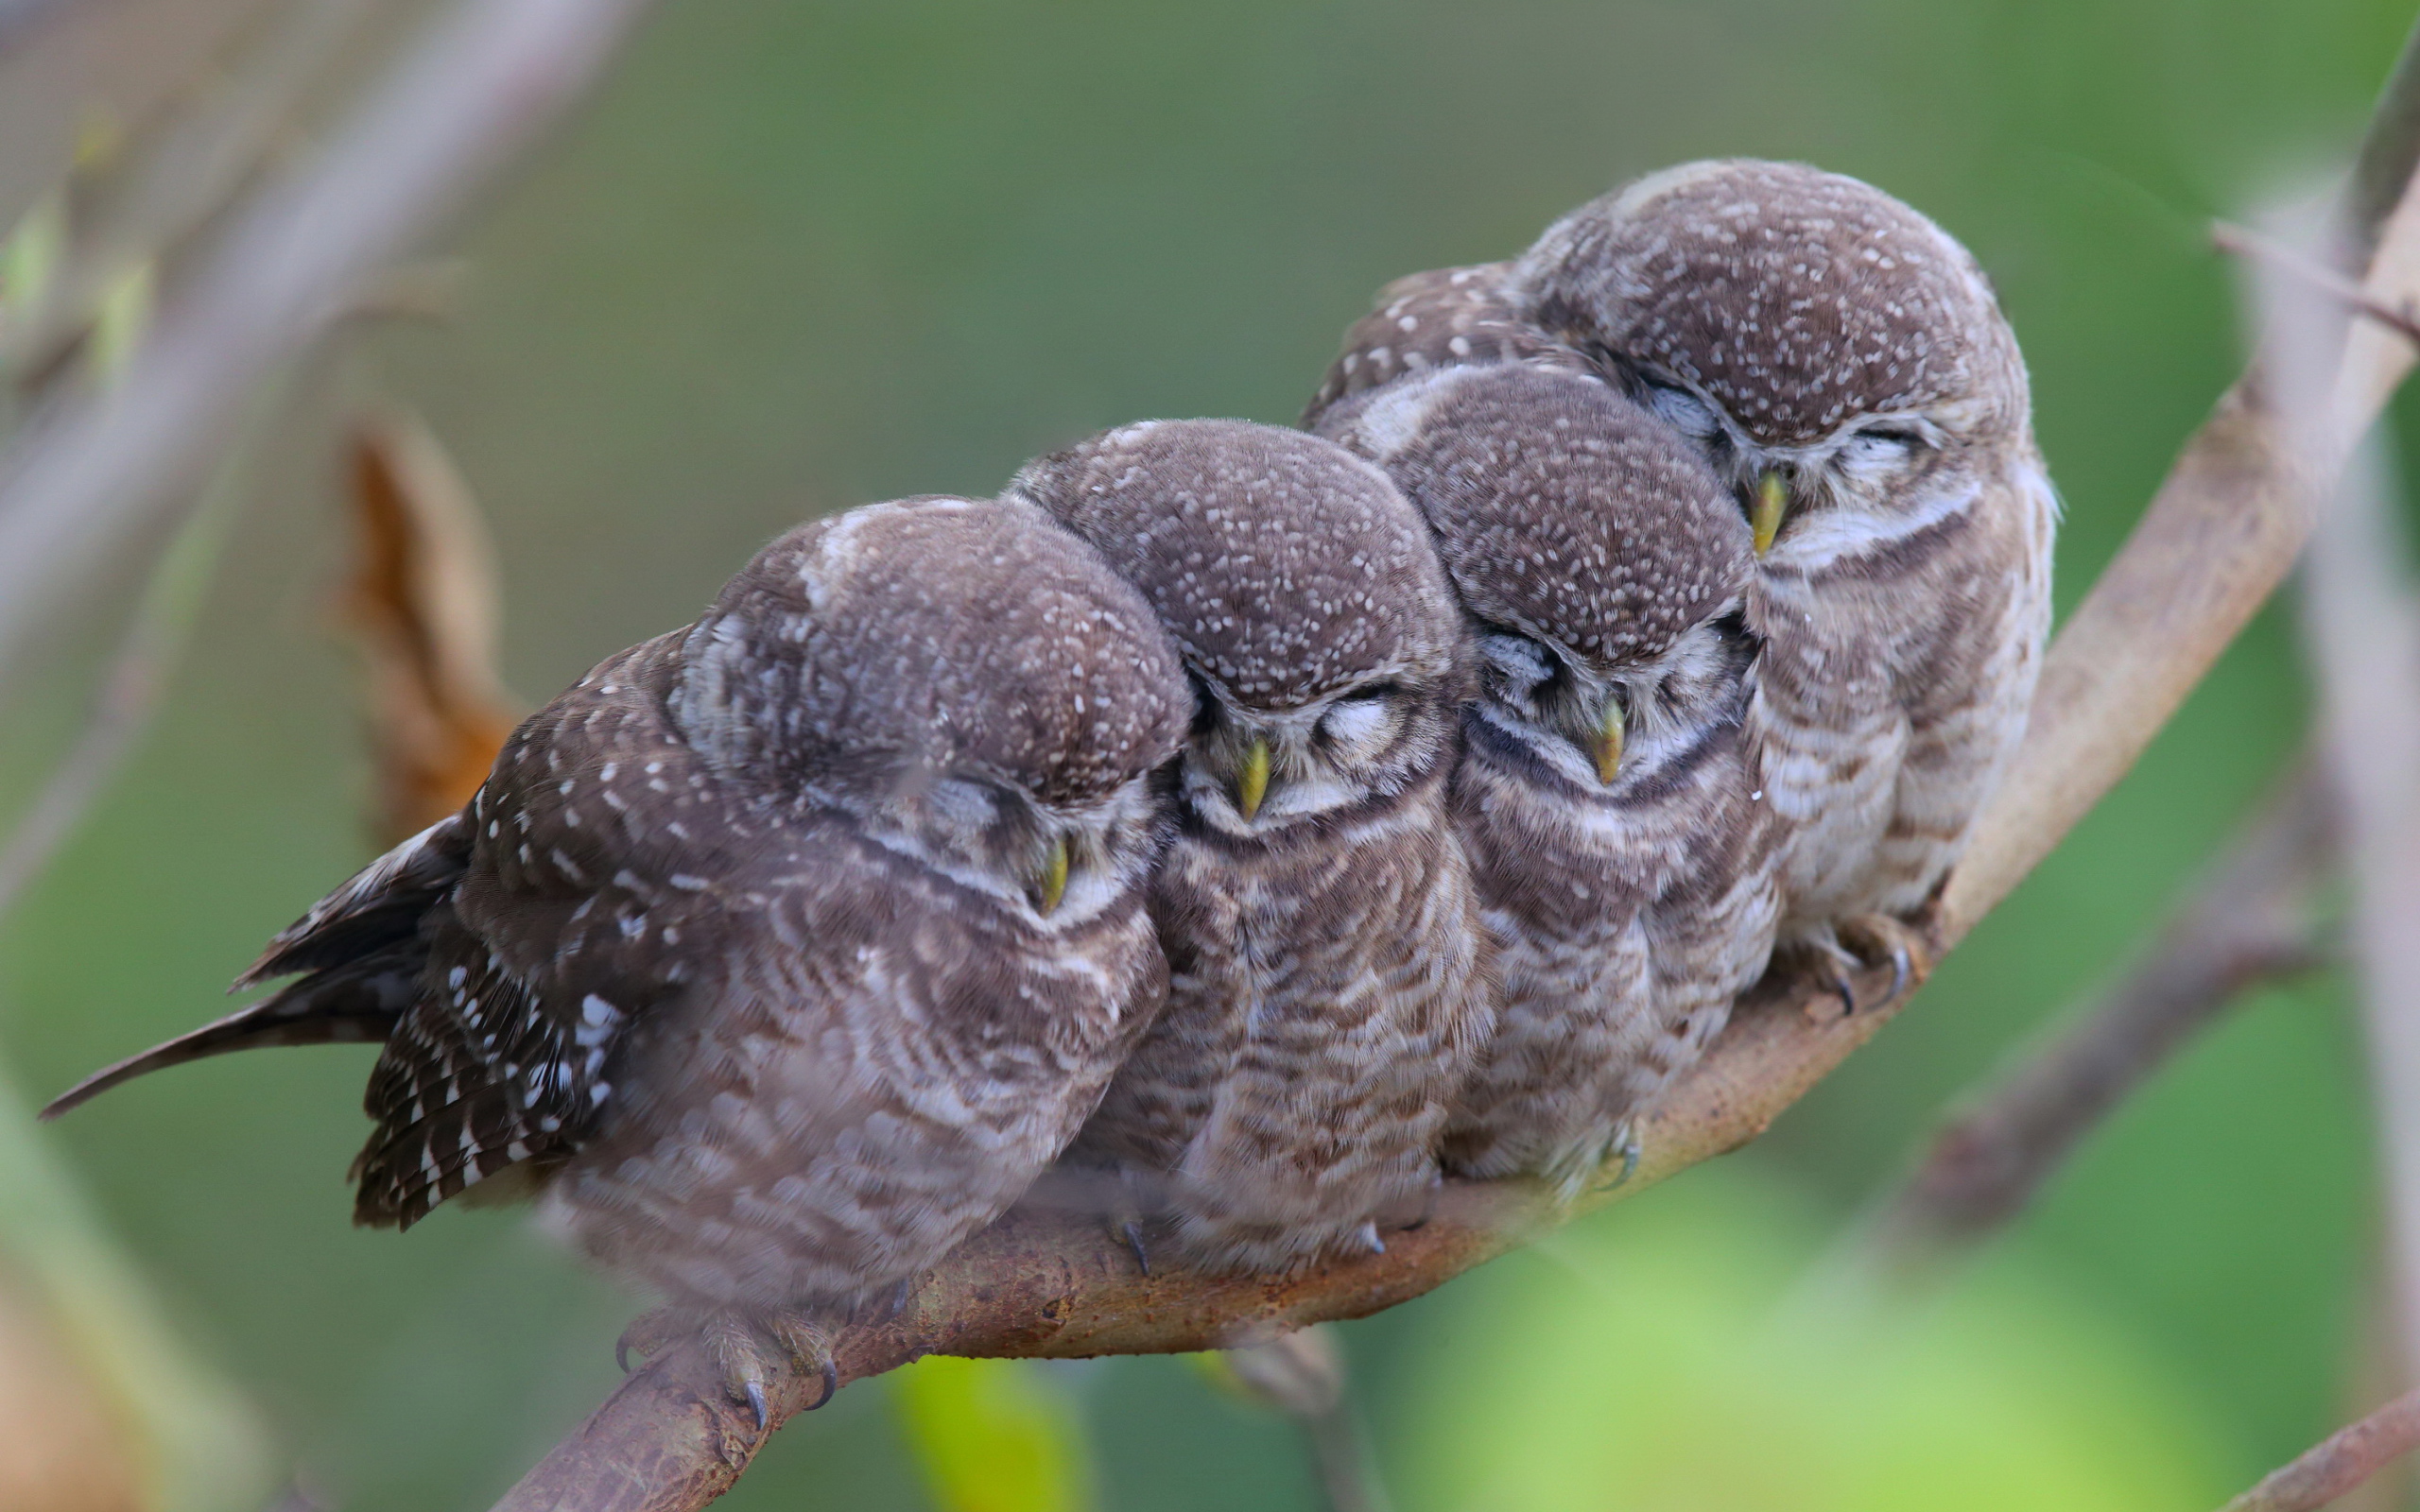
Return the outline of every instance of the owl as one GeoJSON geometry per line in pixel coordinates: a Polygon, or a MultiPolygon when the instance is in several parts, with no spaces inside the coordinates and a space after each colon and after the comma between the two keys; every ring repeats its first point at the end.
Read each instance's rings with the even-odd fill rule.
{"type": "Polygon", "coordinates": [[[1446,789],[1468,664],[1460,617],[1419,516],[1376,469],[1317,438],[1237,421],[1149,422],[1113,431],[1028,466],[1011,487],[1110,556],[1171,630],[1196,691],[1191,736],[1166,783],[1176,828],[1151,896],[1172,977],[1167,1004],[1080,1135],[1070,1160],[1129,1177],[1135,1208],[1173,1218],[1180,1250],[1205,1268],[1280,1272],[1385,1245],[1381,1229],[1418,1219],[1436,1176],[1433,1150],[1449,1102],[1492,1019],[1493,1004],[1468,868],[1445,817],[1446,789]]]}
{"type": "Polygon", "coordinates": [[[1651,176],[1566,215],[1516,263],[1512,296],[1541,330],[1585,353],[1703,451],[1751,520],[1758,568],[1748,598],[1748,627],[1763,642],[1746,720],[1772,805],[1796,831],[1785,860],[1783,936],[1845,967],[1858,956],[1888,956],[1904,983],[1914,937],[1898,920],[1921,909],[1962,850],[2024,728],[2047,630],[2056,501],[2031,432],[2027,375],[2013,333],[1974,259],[1941,229],[1896,200],[1855,180],[1794,164],[1726,160],[1689,164],[1651,176]]]}
{"type": "Polygon", "coordinates": [[[906,1282],[1010,1205],[1072,1138],[1162,1001],[1167,971],[1146,907],[1145,884],[1165,830],[1148,779],[1182,744],[1192,704],[1176,651],[1146,603],[1094,552],[1027,504],[926,497],[869,507],[792,531],[763,550],[695,624],[613,657],[517,729],[469,806],[382,858],[277,938],[243,982],[299,972],[301,980],[241,1013],[103,1072],[52,1105],[53,1113],[133,1074],[224,1050],[337,1040],[384,1040],[365,1101],[376,1127],[355,1164],[357,1223],[405,1228],[463,1192],[538,1195],[545,1219],[611,1272],[661,1292],[679,1329],[699,1329],[762,1422],[764,1371],[781,1349],[833,1375],[815,1318],[906,1282]]]}
{"type": "Polygon", "coordinates": [[[1569,1199],[1614,1158],[1635,1162],[1637,1120],[1727,1020],[1733,997],[1766,969],[1778,921],[1781,837],[1741,727],[1756,644],[1742,613],[1755,569],[1749,526],[1697,448],[1604,381],[1558,366],[1501,363],[1429,370],[1329,410],[1323,429],[1382,466],[1427,519],[1478,640],[1478,686],[1462,712],[1462,753],[1451,782],[1451,814],[1473,867],[1500,980],[1500,1020],[1449,1122],[1443,1153],[1449,1167],[1476,1177],[1541,1173],[1569,1199]]]}
{"type": "Polygon", "coordinates": [[[1519,361],[1585,370],[1585,360],[1530,322],[1508,286],[1511,262],[1418,272],[1394,281],[1379,292],[1372,311],[1347,330],[1342,349],[1301,419],[1303,429],[1319,431],[1321,419],[1332,406],[1402,377],[1453,366],[1519,361]]]}

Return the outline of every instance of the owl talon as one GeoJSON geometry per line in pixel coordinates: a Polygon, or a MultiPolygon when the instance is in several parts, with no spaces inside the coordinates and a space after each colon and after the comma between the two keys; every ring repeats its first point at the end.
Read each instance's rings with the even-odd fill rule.
{"type": "Polygon", "coordinates": [[[1871,968],[1888,963],[1893,976],[1888,992],[1876,1004],[1876,1007],[1897,1002],[1918,972],[1924,951],[1920,938],[1910,925],[1889,915],[1870,914],[1844,920],[1838,927],[1844,954],[1850,954],[1861,965],[1871,968]]]}
{"type": "Polygon", "coordinates": [[[829,1401],[838,1386],[838,1366],[822,1330],[803,1314],[785,1310],[766,1312],[732,1309],[710,1313],[666,1308],[643,1316],[624,1334],[624,1346],[650,1355],[681,1335],[695,1337],[731,1399],[746,1403],[760,1434],[770,1427],[770,1386],[776,1372],[813,1369],[821,1378],[821,1393],[799,1411],[812,1411],[829,1401]]]}
{"type": "Polygon", "coordinates": [[[1629,1181],[1634,1174],[1642,1159],[1642,1145],[1634,1126],[1627,1120],[1615,1130],[1614,1137],[1597,1163],[1597,1169],[1601,1170],[1606,1160],[1618,1155],[1620,1169],[1611,1179],[1594,1184],[1592,1191],[1608,1192],[1617,1189],[1629,1181]]]}
{"type": "Polygon", "coordinates": [[[1140,1222],[1128,1218],[1118,1225],[1118,1231],[1127,1246],[1135,1259],[1142,1275],[1148,1278],[1152,1274],[1148,1249],[1143,1237],[1140,1222]]]}
{"type": "Polygon", "coordinates": [[[646,1313],[629,1324],[615,1341],[615,1358],[617,1366],[625,1375],[631,1373],[630,1356],[634,1352],[644,1361],[651,1359],[679,1338],[692,1332],[696,1326],[695,1316],[671,1307],[661,1307],[646,1313]]]}

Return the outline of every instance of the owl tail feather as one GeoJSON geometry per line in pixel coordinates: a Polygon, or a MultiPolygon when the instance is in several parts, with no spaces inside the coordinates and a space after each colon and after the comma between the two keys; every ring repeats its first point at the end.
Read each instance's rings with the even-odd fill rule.
{"type": "Polygon", "coordinates": [[[262,956],[236,979],[231,990],[241,990],[279,975],[336,969],[367,957],[383,947],[415,937],[424,916],[458,885],[468,866],[472,833],[462,815],[443,819],[395,847],[317,903],[303,917],[273,938],[262,956]]]}
{"type": "Polygon", "coordinates": [[[348,966],[318,972],[244,1009],[96,1072],[55,1098],[40,1111],[43,1121],[52,1120],[103,1091],[150,1072],[230,1052],[277,1046],[385,1040],[417,988],[423,960],[416,946],[401,946],[378,953],[348,966]]]}

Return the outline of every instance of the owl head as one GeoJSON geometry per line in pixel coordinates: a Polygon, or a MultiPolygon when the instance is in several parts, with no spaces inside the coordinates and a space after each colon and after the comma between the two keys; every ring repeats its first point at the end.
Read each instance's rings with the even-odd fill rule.
{"type": "Polygon", "coordinates": [[[1137,587],[1174,637],[1196,689],[1196,714],[1181,777],[1190,812],[1231,833],[1260,833],[1334,814],[1377,795],[1394,793],[1434,766],[1447,747],[1464,675],[1461,621],[1419,516],[1374,467],[1315,437],[1239,421],[1150,421],[1112,431],[1029,465],[1011,486],[1103,553],[1137,587]]]}
{"type": "Polygon", "coordinates": [[[1478,630],[1479,719],[1581,788],[1627,792],[1685,758],[1708,730],[1736,719],[1745,649],[1737,616],[1754,564],[1750,531],[1704,455],[1651,413],[1595,376],[1511,363],[1444,370],[1382,389],[1355,413],[1337,438],[1381,464],[1430,523],[1446,571],[1478,630]]]}
{"type": "Polygon", "coordinates": [[[1975,259],[1936,225],[1892,197],[1853,179],[1790,163],[1729,159],[1686,164],[1644,178],[1564,217],[1520,260],[1512,282],[1532,320],[1581,350],[1701,447],[1725,476],[1754,525],[1757,549],[1811,568],[1880,538],[1900,538],[1965,507],[2024,439],[2030,419],[2026,378],[2014,336],[1975,259]]]}
{"type": "Polygon", "coordinates": [[[1024,503],[929,496],[865,507],[789,531],[733,578],[686,638],[672,716],[714,770],[774,802],[804,800],[841,809],[879,839],[1000,899],[1063,921],[1080,919],[1129,887],[1150,859],[1149,774],[1177,752],[1191,711],[1177,652],[1147,605],[1096,553],[1024,503]]]}

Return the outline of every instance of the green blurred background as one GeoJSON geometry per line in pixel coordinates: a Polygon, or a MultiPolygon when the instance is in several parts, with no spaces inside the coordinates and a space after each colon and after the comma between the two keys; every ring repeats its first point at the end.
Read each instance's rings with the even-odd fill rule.
{"type": "MultiPolygon", "coordinates": [[[[328,420],[378,396],[423,409],[489,507],[507,575],[507,675],[540,699],[612,650],[684,620],[767,536],[807,515],[910,491],[993,492],[1024,458],[1106,424],[1154,414],[1291,420],[1375,286],[1407,270],[1509,255],[1563,210],[1645,168],[1721,152],[1801,158],[1872,180],[1938,217],[1991,269],[2032,365],[2040,436],[2066,501],[2059,598],[2074,602],[2238,363],[2230,273],[2205,248],[2205,220],[2348,148],[2411,19],[2409,3],[2148,0],[1202,5],[677,0],[643,29],[596,99],[462,229],[473,281],[450,324],[381,333],[314,372],[250,507],[191,662],[143,756],[0,936],[0,1039],[31,1094],[225,1009],[217,991],[268,936],[366,857],[357,681],[326,609],[344,549],[328,420]]],[[[2257,995],[2136,1097],[2003,1246],[1936,1305],[1863,1328],[1852,1348],[1791,1280],[1955,1093],[2115,967],[2297,742],[2307,710],[2290,633],[2267,613],[2117,794],[1937,976],[1914,1009],[1750,1150],[1347,1333],[1379,1459],[1407,1507],[2207,1506],[2349,1415],[2369,1334],[2376,1223],[2359,1040],[2336,982],[2257,995]]],[[[266,1403],[285,1447],[350,1509],[482,1505],[608,1389],[627,1303],[504,1213],[446,1211],[405,1238],[351,1229],[344,1184],[367,1050],[242,1056],[137,1083],[66,1122],[57,1135],[197,1337],[266,1403]]],[[[1146,1512],[1317,1504],[1291,1430],[1219,1397],[1179,1362],[1143,1358],[1042,1371],[1088,1429],[1099,1505],[1146,1512]]],[[[787,1428],[725,1505],[927,1506],[880,1383],[787,1428]]]]}

